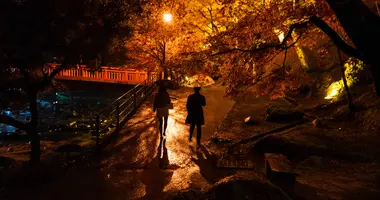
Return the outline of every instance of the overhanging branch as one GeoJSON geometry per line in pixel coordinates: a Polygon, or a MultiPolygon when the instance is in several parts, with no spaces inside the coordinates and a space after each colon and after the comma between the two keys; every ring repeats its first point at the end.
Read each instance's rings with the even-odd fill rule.
{"type": "Polygon", "coordinates": [[[212,54],[211,56],[214,56],[233,52],[240,51],[238,52],[253,53],[271,48],[274,49],[280,49],[285,50],[296,44],[301,37],[299,37],[295,42],[288,46],[286,44],[291,36],[295,29],[304,28],[310,23],[314,24],[316,26],[323,31],[326,35],[330,37],[336,46],[340,49],[346,54],[350,56],[355,57],[361,60],[363,60],[362,56],[358,50],[351,46],[335,31],[325,22],[320,18],[316,16],[311,16],[308,21],[292,24],[289,29],[282,42],[277,44],[268,44],[260,48],[248,49],[233,48],[223,51],[212,54]]]}
{"type": "Polygon", "coordinates": [[[309,21],[319,28],[321,30],[328,36],[330,37],[336,46],[340,49],[346,54],[357,58],[361,60],[363,60],[362,55],[353,47],[346,43],[346,41],[335,31],[325,22],[320,18],[316,16],[312,16],[309,21]]]}
{"type": "Polygon", "coordinates": [[[289,27],[289,30],[281,43],[273,44],[266,44],[265,46],[257,48],[249,49],[232,48],[225,51],[218,52],[214,54],[210,55],[212,56],[224,54],[233,52],[237,51],[247,53],[253,53],[268,49],[279,49],[284,50],[288,49],[293,46],[294,46],[296,42],[298,42],[301,37],[301,33],[300,35],[295,42],[288,46],[286,45],[288,40],[295,29],[299,28],[303,28],[306,27],[308,22],[304,22],[293,24],[289,27]]]}
{"type": "Polygon", "coordinates": [[[22,130],[27,130],[29,126],[29,124],[15,119],[14,118],[4,114],[0,114],[0,123],[1,123],[13,126],[22,130]]]}
{"type": "Polygon", "coordinates": [[[68,59],[65,59],[65,60],[48,75],[44,76],[44,78],[40,85],[38,89],[42,90],[53,81],[54,77],[60,72],[67,67],[67,62],[66,60],[68,59]]]}

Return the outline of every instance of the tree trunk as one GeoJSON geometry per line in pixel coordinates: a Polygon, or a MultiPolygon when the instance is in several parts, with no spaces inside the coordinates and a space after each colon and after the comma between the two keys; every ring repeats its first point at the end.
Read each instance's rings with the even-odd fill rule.
{"type": "Polygon", "coordinates": [[[330,6],[334,11],[340,22],[345,31],[356,47],[362,56],[364,60],[363,61],[370,66],[372,77],[373,77],[377,95],[380,97],[380,59],[378,59],[378,51],[373,50],[380,46],[380,21],[380,17],[371,12],[369,8],[360,0],[339,1],[335,0],[326,0],[330,6]]]}
{"type": "Polygon", "coordinates": [[[169,76],[169,72],[167,68],[164,68],[164,79],[167,80],[169,76]]]}
{"type": "Polygon", "coordinates": [[[39,136],[37,132],[38,124],[38,117],[37,98],[37,91],[33,89],[29,93],[29,98],[30,108],[31,118],[30,127],[28,131],[28,134],[30,138],[31,146],[30,163],[38,163],[40,160],[40,140],[39,136]]]}
{"type": "Polygon", "coordinates": [[[340,65],[341,73],[344,86],[344,88],[347,98],[348,103],[348,107],[350,112],[353,111],[354,106],[351,94],[350,93],[345,73],[345,69],[344,64],[342,60],[340,51],[338,49],[338,53],[340,65]]]}
{"type": "Polygon", "coordinates": [[[162,65],[161,65],[163,69],[164,75],[164,79],[167,80],[169,76],[169,72],[165,64],[166,62],[166,41],[163,42],[162,58],[162,65]]]}

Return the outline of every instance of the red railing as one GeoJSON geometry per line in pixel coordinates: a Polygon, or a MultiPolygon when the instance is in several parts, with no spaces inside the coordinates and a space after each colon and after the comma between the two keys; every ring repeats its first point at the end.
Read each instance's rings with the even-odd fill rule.
{"type": "MultiPolygon", "coordinates": [[[[157,80],[162,73],[154,72],[138,71],[138,70],[123,68],[125,69],[106,67],[101,67],[101,71],[91,71],[83,65],[74,68],[62,70],[55,78],[57,79],[86,81],[105,82],[117,83],[132,84],[138,84],[146,80],[152,81],[157,80]]],[[[49,64],[48,73],[52,72],[56,66],[60,64],[49,64]]]]}

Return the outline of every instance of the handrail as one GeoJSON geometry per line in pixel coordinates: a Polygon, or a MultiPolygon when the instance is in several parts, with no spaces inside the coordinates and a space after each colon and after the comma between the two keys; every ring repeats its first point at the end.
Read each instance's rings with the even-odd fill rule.
{"type": "MultiPolygon", "coordinates": [[[[117,102],[125,96],[129,94],[139,86],[141,86],[141,83],[140,83],[134,87],[130,90],[125,93],[112,102],[107,106],[103,108],[97,113],[95,114],[98,114],[105,110],[107,108],[111,106],[117,102]]],[[[147,80],[142,81],[144,82],[147,80]]]]}
{"type": "Polygon", "coordinates": [[[152,92],[154,87],[153,80],[149,81],[145,80],[133,88],[119,97],[118,98],[95,114],[89,116],[95,120],[96,144],[96,149],[98,153],[101,149],[100,147],[101,137],[104,136],[107,138],[113,133],[117,133],[120,129],[121,124],[127,121],[128,118],[132,116],[134,112],[136,112],[138,108],[152,92]]]}

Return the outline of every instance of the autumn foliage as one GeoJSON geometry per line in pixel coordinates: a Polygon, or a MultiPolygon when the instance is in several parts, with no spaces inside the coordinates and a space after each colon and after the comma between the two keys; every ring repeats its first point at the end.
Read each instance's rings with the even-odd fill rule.
{"type": "Polygon", "coordinates": [[[131,40],[127,41],[128,54],[133,66],[146,69],[167,71],[169,76],[176,79],[181,79],[185,75],[190,75],[198,73],[208,73],[214,77],[221,77],[227,85],[227,93],[233,95],[249,87],[256,86],[260,94],[270,94],[274,97],[281,96],[285,90],[296,90],[306,83],[313,83],[309,73],[317,68],[331,67],[337,63],[335,44],[319,29],[312,24],[308,22],[312,16],[318,16],[337,33],[350,43],[333,12],[325,1],[307,0],[292,1],[232,0],[196,0],[185,3],[181,1],[152,1],[143,8],[143,14],[135,17],[133,21],[135,29],[131,40]],[[173,15],[173,21],[167,23],[161,18],[165,12],[173,15]]]}

